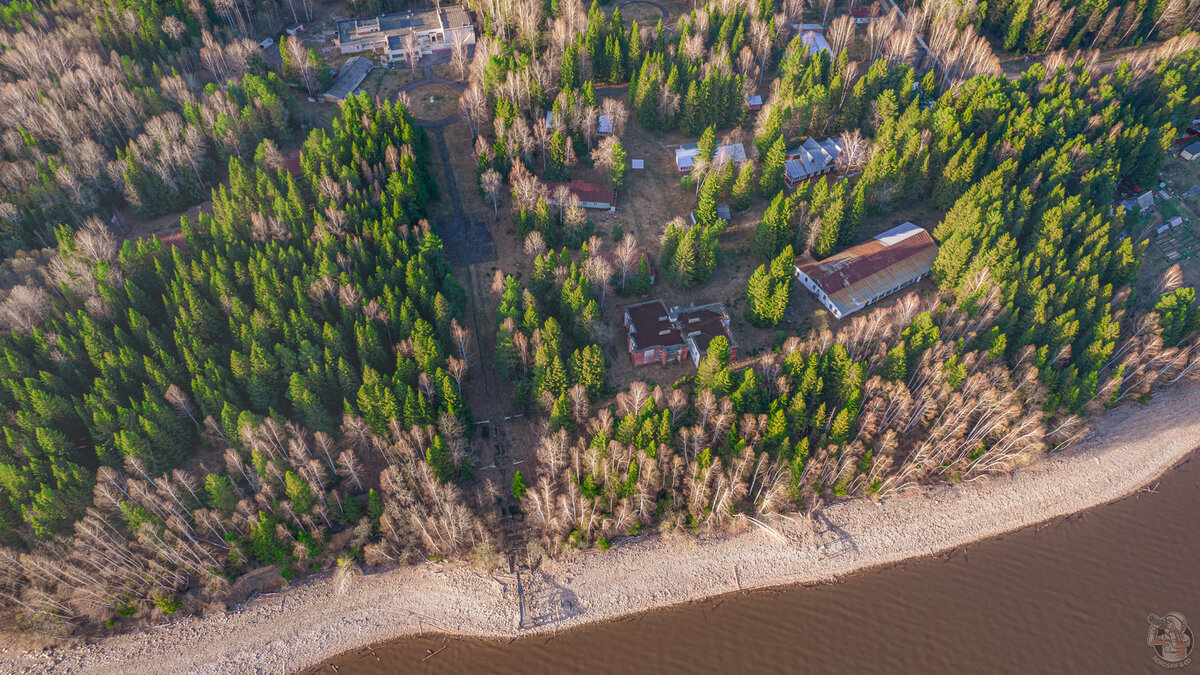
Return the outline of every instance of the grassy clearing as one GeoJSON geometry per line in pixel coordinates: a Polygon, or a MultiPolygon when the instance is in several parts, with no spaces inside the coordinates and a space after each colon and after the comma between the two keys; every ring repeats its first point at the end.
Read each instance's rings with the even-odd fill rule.
{"type": "Polygon", "coordinates": [[[451,117],[459,112],[460,91],[455,87],[447,84],[434,83],[419,86],[407,91],[410,103],[410,110],[417,119],[433,121],[442,120],[451,117]]]}

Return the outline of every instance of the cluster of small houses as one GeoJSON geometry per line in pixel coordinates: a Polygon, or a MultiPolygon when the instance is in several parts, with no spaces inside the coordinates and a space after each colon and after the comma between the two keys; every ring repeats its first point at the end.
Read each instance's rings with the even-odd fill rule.
{"type": "MultiPolygon", "coordinates": [[[[908,222],[819,262],[804,254],[795,259],[794,275],[838,320],[928,276],[938,249],[928,231],[908,222]]],[[[729,315],[722,302],[668,308],[661,298],[624,306],[624,325],[627,331],[627,349],[635,366],[691,361],[698,367],[714,338],[723,337],[729,341],[730,358],[736,358],[738,345],[731,332],[729,315]]],[[[407,61],[414,49],[422,56],[450,49],[455,42],[467,46],[476,42],[471,15],[463,6],[448,6],[338,21],[336,42],[342,54],[377,53],[384,64],[407,61]]],[[[786,153],[784,178],[789,190],[808,180],[831,174],[843,149],[838,139],[806,139],[786,153]]],[[[324,96],[327,101],[341,101],[351,94],[374,67],[372,60],[356,55],[340,67],[336,82],[324,96]]],[[[577,180],[547,185],[552,196],[561,184],[577,197],[584,208],[615,210],[616,194],[611,188],[577,180]]],[[[796,24],[792,26],[811,55],[831,50],[820,24],[796,24]]],[[[746,163],[747,157],[743,143],[719,145],[711,159],[714,165],[746,163]]],[[[700,151],[697,143],[684,143],[674,152],[677,171],[692,172],[700,151]]],[[[879,16],[875,8],[858,8],[852,14],[856,23],[869,23],[879,16]]],[[[613,133],[613,119],[605,114],[598,118],[598,132],[603,135],[613,133]]],[[[750,95],[745,102],[750,110],[758,110],[764,104],[760,95],[750,95]]],[[[644,159],[632,159],[631,167],[634,172],[645,170],[644,159]]],[[[730,217],[727,205],[719,205],[719,216],[727,221],[730,217]]],[[[553,112],[546,113],[546,128],[553,127],[553,112]]],[[[1194,155],[1200,156],[1200,143],[1196,144],[1194,155]]]]}
{"type": "MultiPolygon", "coordinates": [[[[810,137],[800,144],[786,153],[784,178],[789,189],[793,189],[802,182],[832,173],[836,164],[836,159],[842,150],[841,142],[836,139],[827,139],[819,141],[810,137]]],[[[737,167],[748,161],[743,143],[736,143],[717,147],[711,160],[714,165],[719,166],[732,161],[737,167]]],[[[686,173],[692,171],[700,151],[697,143],[683,143],[675,152],[675,162],[678,171],[686,173]]]]}

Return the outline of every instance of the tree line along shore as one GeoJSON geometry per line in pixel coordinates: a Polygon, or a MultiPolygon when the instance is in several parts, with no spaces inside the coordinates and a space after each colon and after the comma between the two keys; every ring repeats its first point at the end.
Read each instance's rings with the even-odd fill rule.
{"type": "MultiPolygon", "coordinates": [[[[1200,57],[1194,37],[1173,38],[1103,74],[1088,57],[1047,59],[1014,80],[992,71],[986,59],[918,71],[899,47],[850,59],[859,46],[913,42],[917,28],[896,21],[812,51],[789,28],[807,12],[800,3],[767,0],[710,5],[653,30],[577,2],[472,6],[481,28],[462,103],[479,181],[477,198],[512,219],[523,257],[500,262],[488,291],[468,290],[448,261],[434,207],[456,197],[430,173],[432,140],[402,103],[353,94],[325,125],[299,137],[299,104],[283,77],[313,78],[321,63],[290,59],[276,73],[248,51],[249,25],[225,3],[142,2],[137,33],[117,40],[108,2],[7,10],[0,68],[26,123],[3,132],[5,192],[0,208],[7,251],[41,241],[45,275],[21,271],[9,255],[0,369],[0,598],[21,630],[109,632],[224,606],[253,574],[291,582],[327,570],[352,587],[363,569],[465,559],[482,569],[553,566],[576,553],[652,532],[685,538],[753,530],[776,533],[792,518],[850,499],[860,510],[918,487],[980,481],[1070,450],[1102,411],[1136,400],[1157,409],[1154,390],[1200,375],[1200,312],[1179,264],[1146,274],[1147,244],[1124,209],[1111,207],[1122,185],[1151,185],[1177,132],[1200,114],[1200,57]],[[664,285],[700,289],[728,267],[730,225],[714,215],[719,199],[755,219],[747,248],[761,266],[743,288],[747,320],[760,331],[777,327],[797,294],[789,267],[796,254],[828,255],[856,241],[867,218],[927,203],[939,216],[933,292],[908,295],[828,329],[779,336],[770,348],[736,356],[726,338],[714,338],[695,372],[671,384],[611,380],[604,309],[609,296],[650,294],[638,249],[655,247],[664,285]],[[663,221],[661,240],[601,236],[578,200],[544,187],[598,169],[619,189],[628,178],[620,138],[633,129],[698,137],[701,157],[677,190],[695,203],[695,222],[663,221]],[[493,405],[471,389],[480,380],[499,380],[531,436],[535,460],[499,483],[477,466],[475,408],[493,405]],[[180,208],[206,191],[212,208],[181,222],[177,237],[119,240],[96,214],[115,206],[180,208]],[[782,158],[788,139],[835,136],[845,147],[837,174],[787,188],[782,158]],[[56,63],[31,36],[36,29],[65,44],[86,33],[91,55],[56,63]],[[751,148],[743,166],[708,161],[708,149],[742,140],[751,148]],[[110,103],[55,111],[63,97],[102,94],[110,103]],[[479,313],[495,320],[488,350],[470,329],[479,313]],[[626,100],[599,97],[597,81],[628,85],[626,100]],[[751,117],[744,97],[760,89],[766,101],[751,117]],[[600,113],[609,116],[609,137],[595,144],[600,113]],[[162,17],[165,6],[191,18],[176,26],[162,17]],[[298,143],[294,162],[278,144],[298,143]]],[[[969,26],[929,6],[926,25],[978,46],[969,26]]],[[[1137,448],[1148,472],[1162,460],[1137,448]]]]}

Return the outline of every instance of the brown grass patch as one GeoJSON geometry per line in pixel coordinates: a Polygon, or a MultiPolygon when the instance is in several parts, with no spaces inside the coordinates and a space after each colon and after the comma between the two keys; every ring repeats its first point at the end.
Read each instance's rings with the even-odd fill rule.
{"type": "Polygon", "coordinates": [[[442,120],[451,117],[459,112],[460,91],[455,87],[445,84],[433,83],[416,87],[407,92],[410,103],[410,110],[417,119],[432,121],[442,120]]]}

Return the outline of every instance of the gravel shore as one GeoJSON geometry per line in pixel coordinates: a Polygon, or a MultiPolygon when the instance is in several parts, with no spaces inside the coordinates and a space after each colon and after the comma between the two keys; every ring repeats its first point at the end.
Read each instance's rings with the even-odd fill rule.
{"type": "Polygon", "coordinates": [[[482,637],[508,637],[535,632],[549,632],[739,590],[837,579],[858,571],[932,554],[1119,499],[1149,483],[1200,445],[1200,387],[1161,392],[1150,406],[1127,405],[1093,421],[1091,433],[1072,449],[1007,476],[907,493],[876,504],[858,500],[830,506],[812,517],[775,518],[770,523],[773,533],[754,526],[737,536],[697,539],[644,536],[601,553],[589,552],[542,565],[538,571],[520,575],[528,622],[536,627],[521,629],[516,576],[486,576],[465,565],[428,564],[359,577],[347,593],[336,596],[327,575],[276,594],[259,596],[246,605],[226,613],[190,618],[96,642],[32,653],[0,652],[0,669],[63,672],[274,672],[302,670],[344,652],[402,636],[433,632],[482,637]]]}

